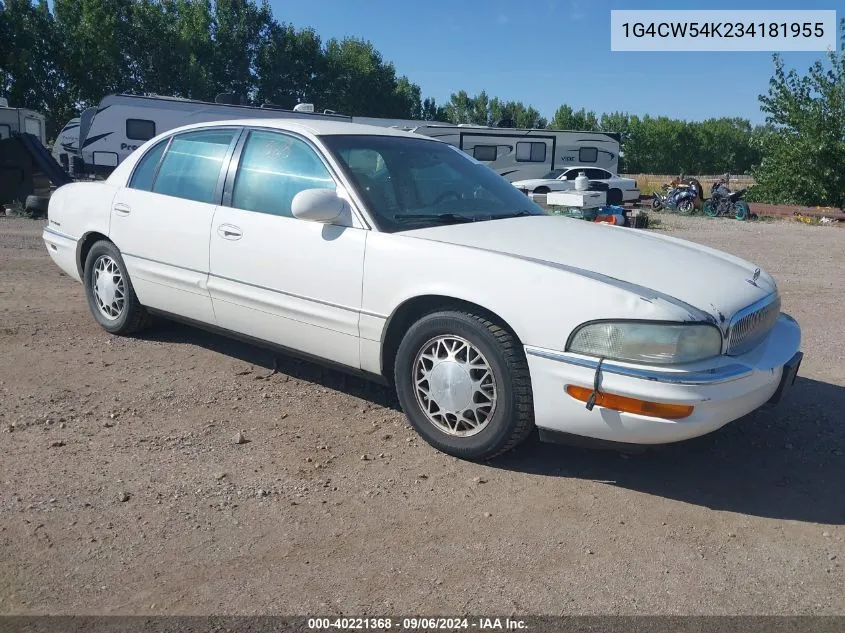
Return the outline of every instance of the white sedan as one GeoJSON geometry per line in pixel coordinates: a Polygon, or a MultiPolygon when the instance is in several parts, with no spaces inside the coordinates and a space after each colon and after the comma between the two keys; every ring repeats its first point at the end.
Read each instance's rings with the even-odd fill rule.
{"type": "Polygon", "coordinates": [[[545,440],[578,436],[631,444],[667,443],[708,433],[776,399],[793,383],[801,357],[799,325],[781,311],[776,283],[766,272],[734,256],[666,236],[547,215],[504,179],[448,144],[396,130],[328,121],[248,120],[185,126],[150,140],[119,165],[105,182],[70,183],[53,194],[43,238],[55,264],[83,284],[93,318],[116,336],[138,332],[154,314],[179,319],[393,384],[410,422],[429,443],[447,453],[470,459],[489,458],[514,447],[537,427],[545,440]]]}
{"type": "Polygon", "coordinates": [[[575,180],[580,172],[584,172],[585,176],[590,180],[606,184],[608,188],[607,201],[612,204],[620,204],[625,201],[634,201],[639,199],[640,195],[636,180],[617,176],[606,170],[598,168],[585,166],[573,166],[563,169],[556,169],[549,172],[542,178],[517,181],[512,182],[513,186],[525,193],[546,194],[552,191],[561,191],[575,189],[575,180]]]}

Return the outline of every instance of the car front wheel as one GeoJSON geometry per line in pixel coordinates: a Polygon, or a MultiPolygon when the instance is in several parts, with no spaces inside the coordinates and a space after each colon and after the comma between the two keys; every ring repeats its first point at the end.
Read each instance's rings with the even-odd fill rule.
{"type": "Polygon", "coordinates": [[[450,310],[427,315],[411,326],[399,346],[395,366],[395,382],[400,402],[411,424],[428,443],[445,453],[467,459],[488,459],[510,450],[528,436],[533,428],[533,405],[529,371],[522,346],[513,334],[487,318],[470,313],[450,310]]]}
{"type": "Polygon", "coordinates": [[[138,331],[148,324],[149,316],[145,308],[139,303],[119,250],[113,243],[103,240],[93,245],[87,255],[84,268],[84,284],[89,307],[96,321],[110,333],[124,335],[138,331]]]}

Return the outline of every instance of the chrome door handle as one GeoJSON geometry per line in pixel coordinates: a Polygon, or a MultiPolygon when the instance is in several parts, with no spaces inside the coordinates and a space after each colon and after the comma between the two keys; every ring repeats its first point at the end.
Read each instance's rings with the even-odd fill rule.
{"type": "Polygon", "coordinates": [[[220,236],[226,239],[233,240],[237,240],[241,238],[243,234],[240,228],[233,225],[227,224],[223,224],[218,227],[217,231],[220,236]]]}
{"type": "Polygon", "coordinates": [[[113,207],[114,212],[123,215],[127,215],[131,212],[131,208],[127,204],[123,203],[116,203],[113,207]]]}

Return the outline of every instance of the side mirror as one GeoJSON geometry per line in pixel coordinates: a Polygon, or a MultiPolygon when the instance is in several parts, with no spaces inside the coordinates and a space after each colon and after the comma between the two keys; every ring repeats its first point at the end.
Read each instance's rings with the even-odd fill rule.
{"type": "Polygon", "coordinates": [[[305,220],[322,223],[331,223],[343,216],[348,204],[338,196],[336,189],[324,189],[316,188],[301,191],[294,196],[291,205],[291,210],[294,217],[305,220]]]}

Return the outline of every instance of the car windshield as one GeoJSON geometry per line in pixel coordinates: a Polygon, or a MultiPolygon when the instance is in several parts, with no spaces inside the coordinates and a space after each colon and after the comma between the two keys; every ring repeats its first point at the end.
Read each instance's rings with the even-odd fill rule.
{"type": "Polygon", "coordinates": [[[544,215],[544,211],[502,177],[456,148],[439,141],[387,135],[334,135],[322,137],[323,142],[339,161],[370,211],[380,230],[394,232],[452,223],[484,221],[527,215],[544,215]]]}
{"type": "Polygon", "coordinates": [[[541,179],[547,180],[551,180],[556,179],[566,171],[562,169],[557,169],[549,172],[544,175],[541,179]]]}

